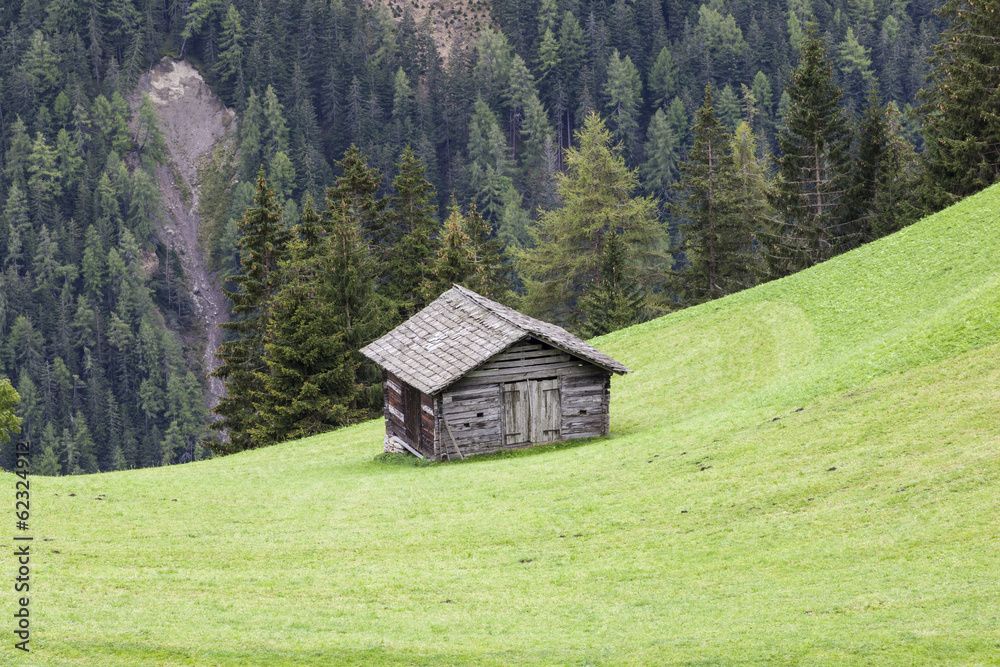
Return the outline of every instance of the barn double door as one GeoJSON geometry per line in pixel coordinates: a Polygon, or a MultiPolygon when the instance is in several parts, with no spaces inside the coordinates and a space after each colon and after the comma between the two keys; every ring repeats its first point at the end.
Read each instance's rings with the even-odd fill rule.
{"type": "Polygon", "coordinates": [[[509,446],[522,444],[551,442],[560,439],[561,405],[559,379],[546,379],[544,380],[529,380],[503,384],[504,445],[509,446]]]}

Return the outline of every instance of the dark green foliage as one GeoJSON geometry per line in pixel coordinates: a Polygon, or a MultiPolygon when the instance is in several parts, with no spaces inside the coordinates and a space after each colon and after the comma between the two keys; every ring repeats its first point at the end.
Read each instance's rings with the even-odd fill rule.
{"type": "MultiPolygon", "coordinates": [[[[256,418],[247,428],[249,437],[256,447],[323,432],[349,422],[351,417],[348,407],[354,398],[354,361],[336,322],[336,306],[329,292],[329,281],[325,279],[330,270],[322,237],[317,234],[319,218],[307,200],[299,230],[301,237],[289,245],[289,258],[280,265],[283,283],[268,304],[268,318],[263,346],[263,365],[252,375],[257,388],[253,393],[256,418]]],[[[231,440],[241,436],[230,430],[231,440]]]]}
{"type": "Polygon", "coordinates": [[[900,114],[891,103],[882,104],[877,89],[870,90],[867,107],[859,123],[857,153],[846,194],[844,215],[860,244],[895,232],[919,217],[915,203],[915,174],[916,160],[912,146],[900,136],[900,114]]]}
{"type": "Polygon", "coordinates": [[[633,265],[628,256],[626,247],[617,233],[613,232],[606,236],[600,259],[599,274],[591,288],[585,293],[581,300],[585,320],[582,326],[583,333],[588,337],[599,336],[631,325],[646,319],[645,300],[641,284],[634,275],[633,265]]]}
{"type": "Polygon", "coordinates": [[[393,181],[395,192],[391,199],[391,208],[387,214],[396,237],[392,244],[393,251],[388,261],[388,277],[384,291],[385,295],[397,304],[401,317],[405,318],[411,316],[421,309],[433,298],[428,291],[428,286],[433,275],[434,259],[438,249],[436,207],[433,203],[434,188],[424,177],[424,167],[409,146],[403,153],[397,166],[399,173],[393,181]]]}
{"type": "Polygon", "coordinates": [[[233,334],[232,338],[221,345],[216,355],[221,363],[213,374],[225,383],[227,395],[221,399],[214,412],[222,418],[213,424],[214,429],[228,431],[230,441],[213,444],[213,452],[228,453],[254,448],[268,443],[253,439],[251,432],[261,422],[256,407],[259,402],[258,394],[264,389],[259,385],[258,374],[265,373],[265,344],[270,316],[270,301],[282,284],[278,266],[287,256],[291,233],[281,225],[281,207],[275,202],[274,194],[261,172],[257,177],[254,207],[247,210],[240,222],[241,273],[229,279],[238,287],[234,290],[224,289],[225,295],[232,301],[234,320],[220,326],[233,334]]]}
{"type": "Polygon", "coordinates": [[[380,374],[372,372],[371,364],[359,354],[359,349],[385,331],[386,309],[374,292],[375,269],[360,226],[360,217],[345,199],[335,199],[332,187],[321,219],[307,199],[296,238],[289,246],[289,258],[280,264],[282,285],[269,302],[262,367],[253,374],[258,388],[252,395],[257,418],[247,433],[257,446],[320,433],[371,415],[380,404],[380,374]]]}
{"type": "Polygon", "coordinates": [[[434,272],[427,289],[429,298],[435,298],[455,284],[463,284],[473,275],[473,254],[470,247],[470,240],[464,229],[464,218],[458,205],[452,197],[449,216],[445,222],[441,235],[437,257],[434,268],[434,272]]]}
{"type": "Polygon", "coordinates": [[[778,277],[821,263],[849,247],[855,240],[843,217],[842,194],[846,187],[849,169],[851,133],[844,110],[840,107],[841,91],[832,82],[832,65],[816,24],[810,24],[807,37],[802,41],[800,63],[791,74],[787,90],[789,106],[783,120],[785,129],[777,135],[781,154],[778,160],[779,177],[773,201],[776,214],[776,227],[768,239],[770,247],[768,258],[773,276],[778,277]]]}
{"type": "Polygon", "coordinates": [[[939,9],[940,16],[949,23],[934,50],[928,84],[922,95],[921,115],[924,121],[923,134],[927,150],[923,194],[928,209],[937,210],[996,182],[1000,176],[1000,113],[998,109],[998,68],[1000,64],[1000,49],[996,48],[1000,36],[999,3],[995,0],[972,2],[965,0],[949,0],[939,9]]]}
{"type": "Polygon", "coordinates": [[[682,176],[679,187],[685,190],[686,199],[679,209],[689,222],[683,229],[683,248],[690,264],[683,277],[683,295],[687,303],[696,303],[725,296],[747,286],[748,264],[750,256],[751,232],[740,213],[737,196],[736,168],[730,150],[732,137],[715,115],[711,90],[709,85],[705,91],[704,103],[697,113],[693,129],[694,143],[681,167],[682,176]]]}
{"type": "Polygon", "coordinates": [[[485,220],[479,213],[475,201],[470,206],[464,222],[464,232],[468,238],[473,268],[471,276],[467,277],[463,284],[479,294],[503,303],[513,302],[512,281],[513,268],[511,259],[508,255],[503,241],[493,233],[485,220]]]}
{"type": "Polygon", "coordinates": [[[387,200],[378,196],[382,180],[378,168],[368,167],[366,158],[353,143],[345,153],[342,160],[336,163],[343,173],[336,181],[332,189],[328,191],[328,198],[335,202],[340,201],[345,203],[352,216],[359,222],[362,232],[378,254],[380,261],[386,259],[393,239],[388,228],[385,215],[387,200]]]}
{"type": "Polygon", "coordinates": [[[474,203],[470,206],[468,215],[464,215],[453,197],[449,214],[442,231],[434,271],[428,291],[428,298],[434,298],[456,284],[464,286],[484,296],[502,302],[510,302],[512,298],[509,274],[510,268],[502,240],[491,236],[491,231],[485,220],[480,216],[474,203]]]}
{"type": "MultiPolygon", "coordinates": [[[[158,243],[155,166],[164,154],[148,101],[129,109],[136,80],[165,52],[190,56],[211,85],[240,114],[240,164],[217,173],[210,207],[217,220],[209,231],[214,266],[238,271],[237,223],[254,196],[253,178],[262,165],[291,225],[307,193],[317,200],[334,179],[330,165],[343,156],[335,201],[347,196],[376,262],[378,292],[402,301],[397,319],[426,302],[426,276],[435,257],[436,209],[454,191],[474,257],[474,289],[507,301],[509,284],[521,285],[498,249],[500,240],[530,253],[529,227],[565,205],[554,185],[589,111],[599,111],[622,142],[625,167],[641,167],[639,186],[664,201],[682,199],[684,190],[669,190],[693,138],[689,119],[707,82],[726,96],[715,107],[731,132],[746,118],[752,130],[732,145],[757,145],[738,183],[737,206],[750,227],[768,213],[755,194],[768,181],[768,154],[785,155],[775,138],[795,105],[785,88],[803,48],[803,25],[813,13],[834,58],[836,83],[846,89],[843,105],[861,116],[869,82],[905,115],[897,120],[886,111],[893,133],[921,149],[920,117],[927,118],[927,167],[920,185],[921,206],[936,208],[995,180],[992,51],[979,38],[994,35],[993,4],[950,3],[943,15],[952,28],[938,49],[930,88],[919,116],[905,114],[926,77],[941,21],[931,13],[940,0],[885,4],[836,0],[825,3],[743,3],[636,0],[599,3],[494,0],[491,24],[467,51],[457,44],[446,61],[438,57],[436,24],[376,3],[259,0],[7,3],[0,11],[4,34],[0,61],[0,373],[32,389],[18,409],[31,415],[24,432],[37,443],[50,423],[46,469],[82,470],[74,439],[77,412],[86,421],[100,470],[198,458],[204,415],[191,408],[201,356],[180,343],[198,336],[180,262],[158,243]],[[392,183],[402,173],[394,161],[407,143],[424,170],[421,180],[437,187],[417,197],[428,212],[417,234],[392,183]],[[735,103],[743,84],[753,91],[758,113],[750,117],[735,103]],[[65,467],[70,448],[77,464],[65,467]]],[[[907,176],[885,176],[910,161],[902,139],[881,143],[875,115],[861,124],[847,197],[820,227],[829,232],[832,253],[902,225],[898,193],[912,188],[907,176]]],[[[772,258],[785,272],[816,260],[788,262],[817,237],[815,219],[802,226],[785,191],[777,214],[782,224],[757,238],[785,243],[772,258]]],[[[677,216],[664,206],[657,213],[676,241],[677,216]]],[[[377,377],[356,380],[370,396],[377,393],[377,377]]],[[[748,251],[757,262],[759,242],[748,251]]]]}

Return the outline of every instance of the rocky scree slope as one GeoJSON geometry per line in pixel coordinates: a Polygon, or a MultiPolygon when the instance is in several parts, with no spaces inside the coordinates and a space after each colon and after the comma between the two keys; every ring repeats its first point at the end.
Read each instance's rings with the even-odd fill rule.
{"type": "MultiPolygon", "coordinates": [[[[155,105],[159,123],[167,148],[166,162],[156,168],[164,212],[161,236],[166,245],[178,253],[185,273],[186,284],[193,298],[196,316],[205,328],[204,369],[208,374],[219,365],[214,355],[222,340],[222,331],[217,325],[228,320],[228,304],[221,290],[221,277],[208,269],[207,254],[199,243],[199,233],[202,220],[199,212],[200,186],[199,169],[207,166],[214,149],[223,142],[236,141],[237,133],[236,114],[214,95],[197,70],[187,61],[165,57],[141,78],[136,97],[143,93],[148,94],[155,105]]],[[[214,407],[224,392],[224,385],[216,378],[209,378],[210,407],[214,407]]]]}

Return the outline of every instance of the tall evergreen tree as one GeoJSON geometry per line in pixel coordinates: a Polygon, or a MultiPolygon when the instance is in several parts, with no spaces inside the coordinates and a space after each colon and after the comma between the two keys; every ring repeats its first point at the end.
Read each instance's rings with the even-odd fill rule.
{"type": "Polygon", "coordinates": [[[378,168],[368,166],[367,160],[358,147],[352,144],[345,153],[341,161],[335,163],[343,172],[327,195],[332,201],[343,201],[354,218],[359,222],[362,232],[378,253],[387,252],[393,239],[391,232],[387,227],[385,215],[387,200],[378,196],[382,181],[382,177],[378,168]]]}
{"type": "Polygon", "coordinates": [[[745,288],[766,279],[767,272],[764,263],[763,250],[759,237],[760,232],[768,227],[773,214],[769,201],[774,186],[769,171],[770,154],[758,148],[757,136],[752,129],[753,115],[749,121],[741,121],[732,137],[730,151],[734,173],[735,204],[738,220],[736,225],[742,244],[740,251],[745,272],[735,283],[745,288]]]}
{"type": "Polygon", "coordinates": [[[680,167],[682,174],[678,187],[685,191],[686,197],[679,210],[690,222],[683,230],[684,237],[683,248],[690,264],[684,275],[684,297],[690,303],[719,298],[745,287],[744,280],[747,272],[746,241],[748,230],[744,229],[736,205],[736,189],[735,170],[729,149],[731,136],[715,115],[710,84],[705,90],[704,103],[697,113],[693,129],[694,143],[680,167]]]}
{"type": "Polygon", "coordinates": [[[473,270],[472,275],[466,279],[465,285],[483,296],[501,302],[511,302],[513,295],[511,288],[511,275],[512,268],[502,239],[494,235],[488,223],[479,213],[474,201],[469,207],[463,229],[469,240],[473,270]]]}
{"type": "Polygon", "coordinates": [[[249,429],[249,436],[260,446],[323,432],[350,422],[353,415],[349,408],[354,398],[355,361],[337,319],[337,308],[331,293],[332,282],[325,235],[320,235],[320,218],[307,198],[298,230],[301,237],[289,243],[288,257],[280,263],[283,283],[270,300],[264,342],[264,366],[252,374],[258,387],[254,393],[257,418],[249,429]]]}
{"type": "Polygon", "coordinates": [[[844,216],[859,244],[873,240],[894,232],[919,217],[914,199],[916,158],[912,146],[899,135],[899,113],[891,103],[882,104],[878,90],[873,86],[869,93],[868,104],[859,124],[857,152],[845,197],[844,216]]]}
{"type": "Polygon", "coordinates": [[[642,85],[639,73],[629,56],[620,59],[617,49],[612,54],[608,66],[606,87],[604,91],[608,101],[606,106],[610,113],[613,140],[622,146],[627,159],[631,159],[636,152],[638,135],[638,112],[643,100],[641,96],[642,85]]]}
{"type": "Polygon", "coordinates": [[[455,284],[464,284],[473,273],[474,261],[469,238],[465,232],[465,219],[453,195],[449,209],[449,216],[444,223],[434,269],[434,274],[429,287],[429,298],[435,298],[455,284]]]}
{"type": "Polygon", "coordinates": [[[782,156],[778,160],[779,177],[773,202],[776,213],[775,230],[770,233],[769,265],[774,276],[780,277],[825,261],[845,248],[847,230],[844,226],[840,204],[850,166],[849,153],[851,133],[844,110],[840,106],[841,92],[832,81],[832,65],[817,26],[812,22],[801,44],[800,62],[791,75],[786,90],[790,103],[783,120],[785,127],[777,137],[782,156]]]}
{"type": "Polygon", "coordinates": [[[1000,54],[997,44],[1000,39],[1000,1],[948,0],[937,13],[949,24],[934,49],[927,85],[921,94],[924,103],[920,107],[926,150],[923,195],[927,209],[937,210],[996,182],[1000,176],[1000,113],[998,109],[1000,54]]]}
{"type": "Polygon", "coordinates": [[[257,412],[255,394],[260,388],[258,374],[265,372],[265,354],[266,327],[269,320],[269,302],[280,286],[279,263],[286,258],[290,232],[282,226],[281,209],[275,202],[273,193],[261,171],[257,176],[254,206],[246,211],[239,224],[241,235],[240,244],[241,273],[230,278],[237,286],[236,290],[222,290],[233,303],[234,320],[219,326],[235,335],[234,339],[224,342],[215,354],[221,363],[212,375],[225,382],[226,394],[213,411],[222,418],[212,426],[228,433],[229,441],[216,443],[211,448],[218,453],[231,453],[267,444],[253,438],[252,429],[258,425],[260,417],[257,412]]]}
{"type": "Polygon", "coordinates": [[[631,264],[627,255],[627,250],[616,231],[607,235],[601,254],[600,270],[598,278],[581,299],[585,319],[582,326],[583,334],[589,337],[599,336],[645,320],[645,302],[641,285],[634,274],[634,268],[631,264]]]}
{"type": "Polygon", "coordinates": [[[660,107],[652,117],[647,132],[647,140],[645,148],[646,159],[641,168],[643,183],[647,192],[662,201],[670,200],[671,186],[677,182],[679,174],[678,165],[681,155],[679,148],[680,139],[671,127],[664,110],[660,107]]]}
{"type": "Polygon", "coordinates": [[[391,199],[391,209],[388,215],[399,240],[394,244],[389,269],[390,275],[384,293],[397,304],[401,317],[408,317],[420,310],[428,303],[425,287],[433,274],[433,262],[437,249],[437,237],[436,208],[433,203],[434,188],[424,177],[424,167],[409,146],[403,153],[397,166],[399,171],[393,182],[395,193],[391,199]]]}

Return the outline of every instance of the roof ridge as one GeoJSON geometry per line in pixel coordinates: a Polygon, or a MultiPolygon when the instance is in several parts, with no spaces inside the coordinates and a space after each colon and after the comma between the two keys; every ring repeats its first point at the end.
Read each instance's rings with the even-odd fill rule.
{"type": "MultiPolygon", "coordinates": [[[[480,306],[486,308],[493,314],[502,319],[507,323],[527,333],[537,333],[531,330],[526,330],[525,327],[519,324],[504,314],[497,312],[494,308],[478,301],[481,299],[505,309],[514,310],[460,285],[453,283],[453,288],[459,289],[461,294],[475,303],[480,306]]],[[[522,316],[530,318],[530,316],[524,315],[522,316]]]]}

